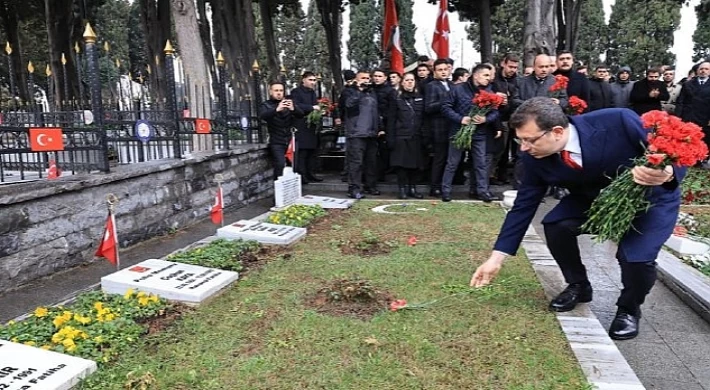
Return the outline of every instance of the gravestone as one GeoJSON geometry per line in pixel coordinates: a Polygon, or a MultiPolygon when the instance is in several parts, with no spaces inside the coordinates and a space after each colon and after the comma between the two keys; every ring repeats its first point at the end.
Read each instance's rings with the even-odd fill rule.
{"type": "Polygon", "coordinates": [[[96,362],[88,360],[7,341],[0,339],[0,389],[5,390],[67,390],[78,384],[80,380],[97,370],[96,362]]]}
{"type": "Polygon", "coordinates": [[[156,259],[150,259],[101,278],[102,290],[108,293],[123,294],[130,289],[157,295],[162,298],[192,304],[198,304],[218,292],[238,279],[238,273],[234,272],[156,259]]]}
{"type": "Polygon", "coordinates": [[[279,209],[285,207],[295,204],[302,194],[301,181],[301,176],[293,171],[292,167],[285,167],[283,173],[274,183],[275,208],[279,209]]]}
{"type": "Polygon", "coordinates": [[[325,209],[345,209],[350,208],[354,204],[355,200],[351,199],[347,199],[335,198],[319,196],[310,195],[306,195],[299,198],[295,203],[302,205],[316,205],[320,206],[325,209]]]}
{"type": "Polygon", "coordinates": [[[237,239],[250,240],[254,240],[264,244],[287,245],[291,244],[295,242],[306,235],[308,229],[304,228],[273,224],[251,220],[241,220],[230,225],[217,229],[217,237],[233,240],[237,239]]]}

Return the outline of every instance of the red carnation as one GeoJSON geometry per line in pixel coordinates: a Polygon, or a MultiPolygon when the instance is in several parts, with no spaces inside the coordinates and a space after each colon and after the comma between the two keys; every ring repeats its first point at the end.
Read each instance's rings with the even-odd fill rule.
{"type": "Polygon", "coordinates": [[[569,104],[567,110],[568,115],[580,115],[586,110],[588,106],[586,102],[582,99],[576,96],[571,96],[569,99],[569,104]]]}
{"type": "Polygon", "coordinates": [[[657,166],[664,162],[666,155],[661,153],[653,153],[655,154],[650,154],[646,155],[646,157],[649,163],[655,166],[657,166]]]}
{"type": "Polygon", "coordinates": [[[397,299],[399,300],[395,300],[390,303],[390,310],[393,311],[397,311],[403,309],[407,307],[407,303],[405,299],[397,299]]]}

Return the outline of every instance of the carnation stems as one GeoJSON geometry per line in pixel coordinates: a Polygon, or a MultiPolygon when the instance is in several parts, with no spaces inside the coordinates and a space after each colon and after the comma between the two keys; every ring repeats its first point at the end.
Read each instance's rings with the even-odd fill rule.
{"type": "Polygon", "coordinates": [[[646,199],[647,187],[634,183],[631,171],[627,170],[602,191],[592,204],[588,212],[590,217],[582,227],[583,232],[596,235],[596,242],[602,242],[608,240],[618,243],[625,234],[633,227],[632,223],[638,214],[647,210],[651,203],[646,199]]]}

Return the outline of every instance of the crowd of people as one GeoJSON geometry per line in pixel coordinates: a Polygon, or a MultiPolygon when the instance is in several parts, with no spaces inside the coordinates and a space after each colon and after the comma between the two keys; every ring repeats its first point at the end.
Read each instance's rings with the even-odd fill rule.
{"type": "MultiPolygon", "coordinates": [[[[590,68],[577,63],[571,52],[563,51],[554,56],[537,55],[531,67],[524,67],[516,54],[506,54],[497,66],[486,63],[476,65],[473,69],[455,68],[453,60],[421,58],[415,70],[404,74],[381,69],[344,72],[345,88],[338,100],[338,108],[334,113],[335,124],[344,128],[346,147],[344,178],[348,183],[348,196],[357,199],[380,194],[377,185],[386,172],[396,173],[400,198],[423,198],[415,185],[423,180],[429,183],[429,195],[450,202],[452,184],[460,180],[463,161],[470,162],[469,197],[489,202],[497,199],[490,191],[490,185],[509,184],[509,167],[516,166],[513,187],[520,185],[523,169],[517,164],[519,149],[516,134],[507,127],[510,116],[524,102],[535,97],[550,97],[566,112],[572,95],[586,102],[585,113],[607,108],[629,108],[640,115],[651,110],[664,110],[703,127],[706,132],[710,129],[710,88],[702,87],[710,74],[710,61],[694,65],[687,77],[677,82],[674,69],[669,66],[645,69],[645,78],[634,81],[629,66],[620,66],[614,76],[605,64],[590,68]],[[503,104],[485,115],[471,117],[472,99],[481,91],[494,92],[502,97],[503,104]],[[472,123],[477,126],[467,151],[452,144],[452,137],[460,127],[472,123]],[[569,79],[565,90],[551,95],[550,90],[559,74],[569,79]],[[430,177],[422,178],[422,172],[430,172],[430,177]]],[[[260,107],[260,118],[268,124],[276,178],[280,175],[285,163],[283,156],[293,129],[296,135],[298,160],[294,165],[304,184],[323,180],[314,174],[317,156],[317,127],[304,119],[310,112],[321,109],[315,92],[316,76],[311,72],[304,72],[299,86],[286,95],[284,83],[277,81],[269,85],[270,98],[260,107]]],[[[552,187],[549,194],[561,199],[565,194],[564,189],[552,187]]]]}

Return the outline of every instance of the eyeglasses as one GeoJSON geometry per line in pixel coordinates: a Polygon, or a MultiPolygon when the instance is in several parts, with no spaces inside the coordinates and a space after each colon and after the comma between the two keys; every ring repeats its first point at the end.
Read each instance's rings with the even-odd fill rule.
{"type": "Polygon", "coordinates": [[[550,132],[550,130],[546,130],[540,135],[539,136],[528,139],[516,138],[514,138],[514,142],[515,142],[520,145],[532,145],[544,136],[550,132]]]}

